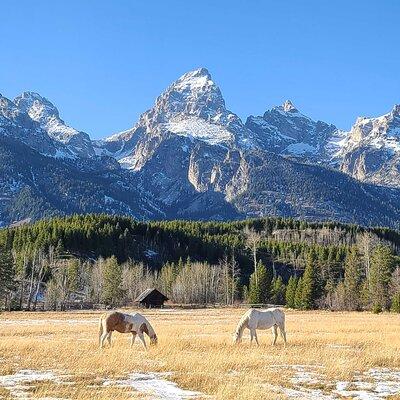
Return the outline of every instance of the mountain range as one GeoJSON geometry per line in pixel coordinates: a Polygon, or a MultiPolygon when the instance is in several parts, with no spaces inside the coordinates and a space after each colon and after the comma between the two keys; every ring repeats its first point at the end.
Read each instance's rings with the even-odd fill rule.
{"type": "Polygon", "coordinates": [[[245,123],[234,113],[227,109],[221,92],[205,67],[183,74],[160,95],[151,109],[143,113],[133,127],[102,140],[92,140],[88,134],[69,126],[61,119],[59,111],[51,102],[37,93],[25,92],[12,101],[0,95],[0,225],[5,226],[15,221],[40,218],[62,214],[100,212],[130,215],[139,219],[230,219],[271,215],[286,216],[311,220],[335,220],[366,225],[398,226],[400,219],[400,106],[396,105],[389,113],[377,118],[358,118],[348,133],[329,123],[314,120],[303,114],[289,100],[259,116],[249,116],[245,123]]]}

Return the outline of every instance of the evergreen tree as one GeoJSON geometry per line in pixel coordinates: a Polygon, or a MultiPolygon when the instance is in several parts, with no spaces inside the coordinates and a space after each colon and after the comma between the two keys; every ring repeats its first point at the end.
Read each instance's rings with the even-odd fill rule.
{"type": "Polygon", "coordinates": [[[319,273],[317,266],[316,259],[316,255],[313,249],[308,255],[307,260],[307,264],[303,275],[302,284],[302,292],[301,299],[302,307],[306,309],[312,309],[316,307],[316,303],[319,298],[321,294],[321,289],[319,273]]]}
{"type": "Polygon", "coordinates": [[[393,253],[390,247],[383,245],[378,245],[371,256],[370,269],[370,288],[369,286],[370,297],[372,301],[372,310],[375,312],[379,312],[385,309],[388,309],[390,303],[389,286],[391,280],[392,272],[394,268],[394,260],[393,253]]]}
{"type": "Polygon", "coordinates": [[[5,305],[7,301],[7,297],[13,287],[14,276],[14,272],[13,259],[10,251],[8,251],[2,246],[0,249],[0,309],[5,305]]]}
{"type": "Polygon", "coordinates": [[[351,310],[359,310],[361,306],[361,287],[362,283],[361,266],[361,261],[359,255],[355,246],[353,246],[347,254],[345,260],[345,273],[344,277],[345,299],[345,303],[346,309],[351,310]]]}
{"type": "Polygon", "coordinates": [[[294,308],[301,309],[304,307],[303,302],[303,280],[301,277],[297,280],[297,284],[295,292],[294,303],[294,308]]]}
{"type": "Polygon", "coordinates": [[[264,265],[260,260],[257,265],[256,271],[250,276],[249,289],[248,291],[249,295],[249,303],[254,304],[267,303],[270,297],[270,293],[272,278],[272,273],[264,265]]]}
{"type": "Polygon", "coordinates": [[[391,307],[391,311],[393,312],[400,313],[400,292],[396,293],[392,296],[391,307]]]}
{"type": "Polygon", "coordinates": [[[286,305],[291,308],[295,308],[295,298],[297,285],[298,281],[297,277],[293,276],[290,276],[286,289],[285,297],[286,299],[286,305]]]}
{"type": "Polygon", "coordinates": [[[121,288],[122,282],[122,267],[119,265],[115,256],[113,256],[105,260],[104,264],[103,279],[103,287],[102,300],[105,304],[113,306],[117,305],[122,298],[123,292],[121,288]]]}
{"type": "Polygon", "coordinates": [[[271,288],[271,301],[273,304],[282,305],[285,303],[285,286],[283,283],[281,276],[280,275],[275,278],[273,278],[271,288]]]}

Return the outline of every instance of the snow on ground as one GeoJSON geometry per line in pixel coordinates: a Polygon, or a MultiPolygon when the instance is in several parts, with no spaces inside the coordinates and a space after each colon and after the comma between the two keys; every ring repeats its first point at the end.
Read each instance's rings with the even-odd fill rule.
{"type": "Polygon", "coordinates": [[[108,380],[103,383],[105,385],[115,385],[123,387],[130,387],[141,393],[152,396],[151,399],[158,400],[180,400],[193,399],[201,397],[202,393],[182,389],[178,387],[176,383],[166,380],[164,377],[171,374],[151,373],[131,373],[126,379],[113,381],[114,380],[108,380]]]}
{"type": "Polygon", "coordinates": [[[400,370],[395,370],[387,368],[379,368],[371,369],[363,373],[356,373],[351,381],[330,381],[324,373],[324,367],[316,365],[306,365],[278,366],[273,368],[290,368],[294,373],[290,379],[291,387],[282,387],[267,385],[277,392],[283,393],[289,398],[294,398],[306,400],[334,400],[338,399],[371,400],[387,399],[394,395],[400,394],[400,370]]]}
{"type": "MultiPolygon", "coordinates": [[[[182,389],[175,383],[164,378],[172,374],[168,373],[130,373],[126,379],[116,380],[107,379],[103,383],[104,386],[115,386],[131,388],[155,400],[180,400],[197,399],[204,396],[201,393],[182,389]]],[[[72,385],[75,383],[70,380],[71,375],[62,375],[50,370],[41,371],[27,370],[21,370],[13,374],[0,376],[0,388],[7,389],[10,393],[11,397],[24,400],[29,400],[33,398],[31,395],[31,389],[35,387],[35,383],[49,381],[59,384],[65,384],[72,385]]],[[[50,400],[50,398],[41,398],[41,400],[50,400]]]]}
{"type": "MultiPolygon", "coordinates": [[[[7,389],[10,392],[11,396],[23,400],[32,398],[29,392],[30,388],[34,387],[34,383],[37,382],[50,381],[58,383],[62,383],[61,377],[52,371],[21,370],[11,375],[0,376],[0,387],[7,389]]],[[[40,400],[50,400],[50,398],[42,399],[40,400]]]]}

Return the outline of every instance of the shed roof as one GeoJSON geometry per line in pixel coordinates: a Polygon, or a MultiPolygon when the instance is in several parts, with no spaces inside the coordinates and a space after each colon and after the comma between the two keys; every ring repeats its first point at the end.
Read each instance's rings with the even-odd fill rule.
{"type": "Polygon", "coordinates": [[[138,296],[134,301],[136,302],[140,302],[145,300],[150,294],[155,293],[159,294],[160,295],[165,299],[163,300],[168,300],[168,298],[158,290],[154,288],[150,288],[148,289],[147,289],[138,296]]]}

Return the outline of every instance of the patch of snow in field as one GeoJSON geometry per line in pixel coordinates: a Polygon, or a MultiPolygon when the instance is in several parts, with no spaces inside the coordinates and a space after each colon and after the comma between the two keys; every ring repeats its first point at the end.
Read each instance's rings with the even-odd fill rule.
{"type": "Polygon", "coordinates": [[[387,368],[381,368],[371,369],[363,373],[358,373],[349,381],[330,381],[323,372],[323,366],[303,365],[293,365],[280,367],[290,367],[295,371],[290,381],[294,386],[281,388],[275,387],[275,390],[280,391],[290,398],[295,398],[307,400],[332,400],[344,398],[359,400],[376,400],[385,399],[400,394],[400,370],[394,370],[387,368]],[[325,391],[315,387],[317,385],[325,386],[325,391]]]}
{"type": "MultiPolygon", "coordinates": [[[[62,383],[61,378],[52,371],[21,370],[11,375],[0,376],[0,387],[7,389],[13,397],[20,399],[29,399],[33,398],[30,396],[29,389],[33,387],[31,384],[35,382],[51,381],[53,382],[62,383]]],[[[44,400],[51,400],[49,398],[41,399],[44,400]]]]}
{"type": "Polygon", "coordinates": [[[102,385],[115,385],[123,387],[130,387],[138,391],[138,392],[152,396],[151,398],[157,400],[180,400],[193,399],[201,397],[202,393],[182,389],[178,387],[176,383],[164,379],[165,376],[171,374],[151,373],[132,373],[126,379],[113,381],[109,380],[105,381],[102,385]]]}
{"type": "Polygon", "coordinates": [[[342,396],[362,400],[376,400],[389,397],[400,393],[400,370],[392,370],[388,368],[374,368],[360,375],[355,376],[354,380],[350,382],[337,382],[335,392],[342,396]]]}

